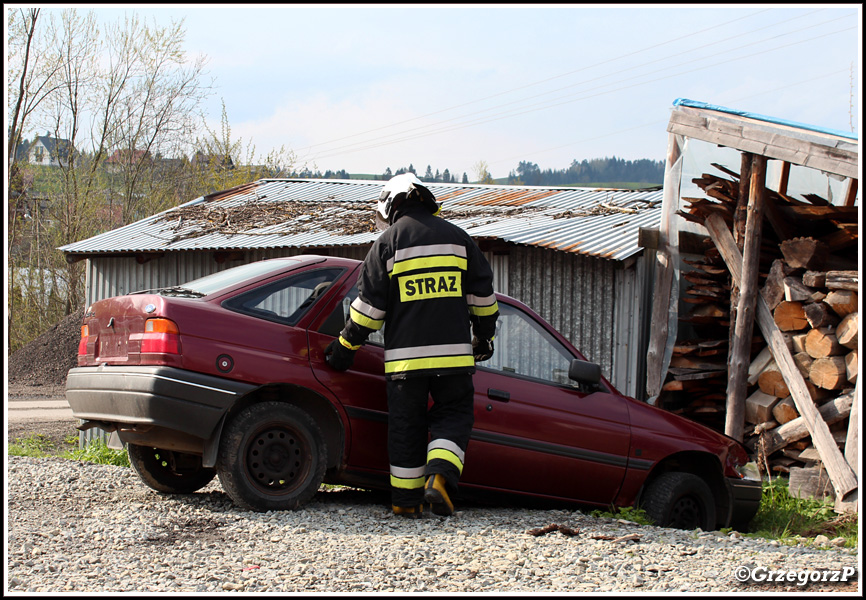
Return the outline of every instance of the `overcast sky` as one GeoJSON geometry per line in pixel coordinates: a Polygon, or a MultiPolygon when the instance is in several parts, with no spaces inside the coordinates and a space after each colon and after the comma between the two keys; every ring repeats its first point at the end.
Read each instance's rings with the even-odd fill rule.
{"type": "MultiPolygon", "coordinates": [[[[841,131],[859,133],[862,39],[861,4],[617,5],[519,4],[439,5],[111,4],[74,6],[111,22],[133,12],[162,27],[184,18],[187,54],[208,56],[207,70],[217,86],[206,108],[217,131],[224,100],[233,136],[254,144],[259,155],[284,145],[311,167],[360,173],[379,173],[413,165],[417,171],[448,169],[459,178],[466,172],[472,181],[477,162],[485,161],[494,177],[505,177],[522,161],[534,162],[542,169],[565,169],[574,161],[614,155],[626,159],[664,160],[670,107],[680,97],[841,131]]],[[[44,5],[45,11],[60,11],[61,5],[44,5]]]]}

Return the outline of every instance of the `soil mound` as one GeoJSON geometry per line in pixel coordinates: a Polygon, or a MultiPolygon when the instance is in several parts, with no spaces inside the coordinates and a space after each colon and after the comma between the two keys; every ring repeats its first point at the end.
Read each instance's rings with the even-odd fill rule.
{"type": "Polygon", "coordinates": [[[68,370],[77,366],[77,350],[84,310],[82,309],[64,318],[42,334],[10,355],[8,363],[8,382],[14,384],[40,386],[65,386],[68,370]]]}

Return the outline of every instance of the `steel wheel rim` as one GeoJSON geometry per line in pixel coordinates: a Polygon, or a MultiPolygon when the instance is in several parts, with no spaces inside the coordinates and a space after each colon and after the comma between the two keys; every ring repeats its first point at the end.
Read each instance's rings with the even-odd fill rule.
{"type": "Polygon", "coordinates": [[[672,508],[671,517],[672,523],[679,528],[683,528],[692,529],[701,525],[702,510],[700,504],[693,498],[688,496],[679,499],[672,508]]]}
{"type": "Polygon", "coordinates": [[[245,469],[250,479],[257,488],[266,493],[273,494],[283,494],[301,484],[309,472],[310,452],[306,440],[295,431],[283,425],[271,425],[263,428],[251,436],[245,454],[245,469]]]}

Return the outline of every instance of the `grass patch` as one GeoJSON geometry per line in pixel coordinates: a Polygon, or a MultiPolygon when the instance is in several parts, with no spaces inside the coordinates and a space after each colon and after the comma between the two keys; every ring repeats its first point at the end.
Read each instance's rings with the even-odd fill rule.
{"type": "Polygon", "coordinates": [[[129,458],[126,449],[120,450],[116,450],[108,447],[105,442],[99,440],[95,440],[88,443],[84,448],[65,452],[59,457],[68,459],[117,466],[130,467],[129,458]]]}
{"type": "Polygon", "coordinates": [[[26,438],[20,438],[10,441],[7,451],[7,455],[21,456],[39,458],[54,456],[53,452],[54,446],[50,439],[41,434],[32,434],[26,438]]]}
{"type": "Polygon", "coordinates": [[[590,513],[592,517],[601,518],[608,518],[621,519],[644,525],[654,525],[654,522],[648,517],[643,509],[632,507],[611,507],[609,511],[595,510],[590,513]]]}
{"type": "Polygon", "coordinates": [[[844,548],[854,548],[858,547],[858,515],[837,515],[832,501],[822,501],[810,498],[795,498],[790,495],[787,480],[782,478],[776,478],[763,483],[761,506],[750,524],[748,535],[764,538],[780,540],[785,543],[796,544],[803,538],[813,538],[818,535],[824,535],[831,539],[838,537],[845,538],[844,548]]]}

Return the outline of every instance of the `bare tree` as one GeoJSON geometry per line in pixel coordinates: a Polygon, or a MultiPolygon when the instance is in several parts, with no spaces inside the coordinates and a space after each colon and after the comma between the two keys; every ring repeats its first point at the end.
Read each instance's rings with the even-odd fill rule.
{"type": "Polygon", "coordinates": [[[156,155],[165,149],[176,148],[192,138],[200,104],[209,89],[203,82],[203,58],[188,63],[182,48],[184,33],[180,23],[164,28],[146,26],[134,17],[101,30],[93,12],[83,14],[71,8],[44,20],[36,9],[10,16],[10,47],[16,49],[15,79],[18,91],[9,91],[10,103],[10,161],[15,160],[15,139],[21,139],[26,126],[48,131],[57,159],[55,166],[34,168],[41,200],[23,224],[17,243],[10,245],[10,332],[13,318],[26,314],[38,321],[15,327],[24,337],[37,335],[47,324],[75,311],[83,301],[83,264],[67,262],[57,247],[95,235],[114,226],[109,203],[114,190],[120,198],[122,223],[148,214],[147,192],[155,172],[146,161],[120,162],[118,172],[108,173],[105,162],[114,150],[126,151],[131,156],[156,155]],[[37,57],[53,57],[43,68],[36,69],[37,57]],[[17,298],[21,309],[37,305],[31,310],[11,310],[17,298]],[[39,27],[45,22],[46,35],[39,37],[39,27]],[[48,287],[52,294],[39,293],[48,287]]]}

